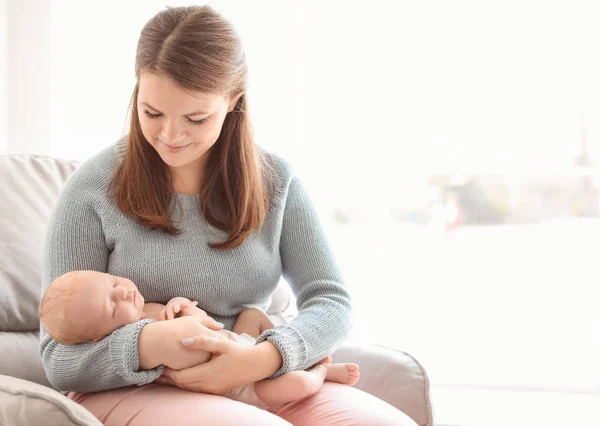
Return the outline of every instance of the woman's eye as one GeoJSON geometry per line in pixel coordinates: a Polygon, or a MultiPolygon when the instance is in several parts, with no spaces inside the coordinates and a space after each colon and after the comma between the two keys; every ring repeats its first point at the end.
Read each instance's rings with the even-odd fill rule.
{"type": "Polygon", "coordinates": [[[150,118],[157,118],[161,116],[161,114],[153,114],[148,111],[149,110],[144,110],[145,115],[149,117],[150,118]]]}
{"type": "MultiPolygon", "coordinates": [[[[199,125],[204,123],[209,118],[207,117],[204,118],[199,120],[193,120],[189,118],[187,118],[188,123],[195,125],[199,125]]],[[[158,118],[163,115],[161,114],[154,114],[147,110],[144,110],[144,112],[147,117],[153,119],[158,118]]]]}
{"type": "Polygon", "coordinates": [[[209,117],[207,117],[200,120],[195,120],[187,119],[190,124],[197,125],[203,124],[207,119],[209,117]]]}

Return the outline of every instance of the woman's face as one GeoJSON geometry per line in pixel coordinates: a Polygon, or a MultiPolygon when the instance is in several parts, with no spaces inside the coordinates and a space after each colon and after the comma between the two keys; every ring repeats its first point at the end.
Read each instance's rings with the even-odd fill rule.
{"type": "Polygon", "coordinates": [[[173,173],[177,173],[186,169],[190,172],[198,173],[203,170],[204,162],[204,155],[214,144],[220,134],[226,115],[233,107],[236,102],[230,102],[229,98],[222,96],[190,91],[184,89],[168,78],[145,72],[140,75],[137,109],[143,135],[154,148],[173,173]]]}

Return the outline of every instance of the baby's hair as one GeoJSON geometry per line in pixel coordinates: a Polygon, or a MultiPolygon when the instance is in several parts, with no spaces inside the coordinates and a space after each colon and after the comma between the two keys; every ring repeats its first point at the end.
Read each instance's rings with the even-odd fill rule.
{"type": "Polygon", "coordinates": [[[56,341],[62,344],[74,344],[92,340],[96,336],[92,336],[90,332],[77,326],[69,315],[70,307],[74,293],[79,289],[80,282],[77,272],[70,272],[54,280],[49,286],[43,296],[38,311],[38,316],[46,332],[56,341]]]}

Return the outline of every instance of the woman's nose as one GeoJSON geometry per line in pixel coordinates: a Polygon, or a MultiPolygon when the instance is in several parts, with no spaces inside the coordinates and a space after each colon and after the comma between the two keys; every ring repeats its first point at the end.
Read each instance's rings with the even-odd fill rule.
{"type": "Polygon", "coordinates": [[[167,120],[164,125],[161,132],[161,137],[162,141],[170,145],[174,145],[183,140],[185,136],[184,129],[175,124],[172,120],[167,120]]]}

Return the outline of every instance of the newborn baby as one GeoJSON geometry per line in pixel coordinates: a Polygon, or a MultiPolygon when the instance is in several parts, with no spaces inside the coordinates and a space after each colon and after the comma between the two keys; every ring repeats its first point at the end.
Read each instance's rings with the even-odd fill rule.
{"type": "Polygon", "coordinates": [[[73,344],[100,340],[118,328],[148,318],[156,321],[172,319],[181,309],[191,307],[191,302],[186,298],[172,298],[167,305],[146,302],[133,282],[127,279],[93,271],[74,271],[57,278],[49,287],[44,295],[40,305],[39,316],[45,330],[53,339],[62,344],[73,344]]]}
{"type": "MultiPolygon", "coordinates": [[[[74,344],[101,340],[120,327],[147,318],[156,321],[170,320],[178,316],[206,316],[205,312],[197,307],[197,303],[181,297],[175,297],[165,305],[145,302],[135,284],[128,279],[94,271],[74,271],[61,276],[51,283],[42,298],[39,310],[39,317],[46,332],[56,341],[63,344],[74,344]]],[[[317,365],[306,371],[294,371],[272,380],[264,380],[233,390],[226,395],[233,399],[265,409],[311,396],[319,390],[325,380],[353,386],[359,379],[359,367],[355,364],[331,364],[331,357],[327,357],[317,365]]],[[[220,335],[243,344],[254,345],[260,333],[275,326],[265,313],[257,309],[246,309],[240,313],[232,332],[225,330],[217,331],[220,335]]],[[[205,362],[211,357],[206,351],[189,351],[195,360],[166,366],[175,369],[183,369],[205,362]]]]}

